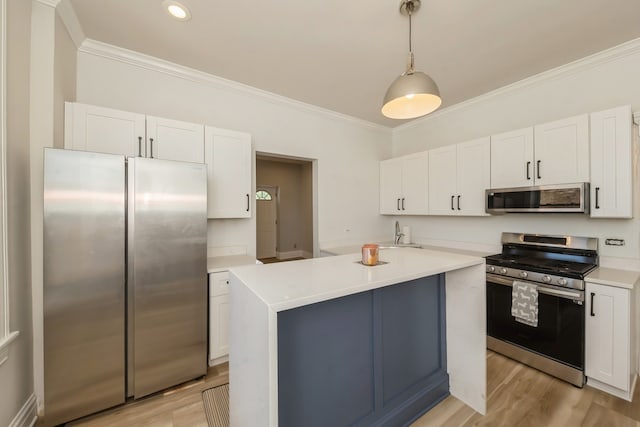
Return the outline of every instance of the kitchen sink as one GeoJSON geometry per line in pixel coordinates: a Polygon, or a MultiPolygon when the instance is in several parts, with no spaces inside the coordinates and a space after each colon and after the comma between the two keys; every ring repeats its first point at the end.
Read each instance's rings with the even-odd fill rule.
{"type": "Polygon", "coordinates": [[[397,244],[393,243],[383,243],[379,244],[379,249],[385,249],[406,248],[417,248],[422,249],[422,245],[415,243],[410,243],[406,244],[400,243],[397,244]]]}

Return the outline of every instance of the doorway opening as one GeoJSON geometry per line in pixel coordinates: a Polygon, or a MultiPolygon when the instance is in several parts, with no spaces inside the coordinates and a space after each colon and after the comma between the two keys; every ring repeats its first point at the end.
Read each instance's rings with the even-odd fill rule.
{"type": "Polygon", "coordinates": [[[314,161],[310,159],[293,158],[258,152],[256,156],[256,257],[264,263],[276,262],[312,258],[315,252],[315,196],[314,161]]]}

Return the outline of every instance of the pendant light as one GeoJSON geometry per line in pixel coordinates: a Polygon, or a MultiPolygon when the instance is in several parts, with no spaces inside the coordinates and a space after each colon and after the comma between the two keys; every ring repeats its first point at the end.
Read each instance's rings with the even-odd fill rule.
{"type": "Polygon", "coordinates": [[[394,119],[410,119],[426,115],[436,110],[442,103],[437,85],[432,78],[424,73],[414,70],[414,58],[411,41],[411,16],[420,8],[421,0],[402,0],[400,6],[400,13],[409,17],[409,52],[406,71],[392,82],[386,93],[381,111],[384,116],[394,119]]]}

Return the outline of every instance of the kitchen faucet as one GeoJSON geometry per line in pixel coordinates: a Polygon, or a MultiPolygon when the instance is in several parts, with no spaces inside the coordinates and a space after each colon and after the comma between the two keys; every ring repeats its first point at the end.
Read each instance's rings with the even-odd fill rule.
{"type": "Polygon", "coordinates": [[[400,232],[400,228],[399,223],[398,221],[395,221],[395,227],[394,244],[397,245],[400,243],[400,239],[404,236],[404,234],[400,232]]]}

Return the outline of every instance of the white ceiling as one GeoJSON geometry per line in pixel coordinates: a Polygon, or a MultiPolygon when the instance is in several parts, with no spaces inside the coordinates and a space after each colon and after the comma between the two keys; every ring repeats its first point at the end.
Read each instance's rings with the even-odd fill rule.
{"type": "MultiPolygon", "coordinates": [[[[173,19],[161,8],[162,0],[71,0],[85,35],[89,38],[150,55],[297,100],[393,128],[404,122],[384,118],[380,112],[382,99],[391,81],[404,70],[408,48],[408,19],[398,12],[400,0],[311,0],[301,1],[281,0],[255,1],[181,0],[191,11],[192,19],[184,23],[173,19]]],[[[422,6],[413,19],[413,46],[417,69],[430,75],[439,85],[444,106],[449,106],[640,36],[640,0],[422,0],[422,6]]]]}

